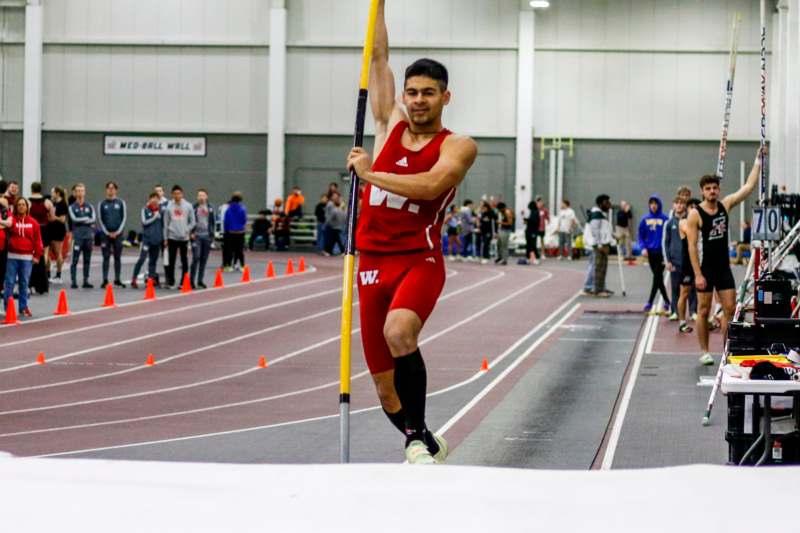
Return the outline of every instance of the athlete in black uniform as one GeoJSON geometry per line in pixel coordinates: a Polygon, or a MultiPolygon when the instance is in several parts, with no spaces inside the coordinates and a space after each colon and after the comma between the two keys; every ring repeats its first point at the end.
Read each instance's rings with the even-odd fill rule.
{"type": "Polygon", "coordinates": [[[703,176],[700,180],[703,200],[698,208],[690,212],[686,229],[688,249],[698,295],[698,318],[696,322],[699,342],[702,353],[700,360],[701,364],[710,365],[715,361],[709,352],[708,320],[715,288],[717,294],[717,298],[724,311],[720,329],[725,337],[728,323],[732,318],[735,308],[735,282],[731,271],[728,248],[729,211],[746,199],[756,186],[760,173],[760,154],[757,154],[754,166],[745,185],[736,192],[719,200],[720,188],[720,178],[713,175],[703,176]]]}

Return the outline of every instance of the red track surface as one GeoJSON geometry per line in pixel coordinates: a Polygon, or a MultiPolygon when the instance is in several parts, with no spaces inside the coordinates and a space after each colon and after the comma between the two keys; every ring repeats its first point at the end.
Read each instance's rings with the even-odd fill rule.
{"type": "MultiPolygon", "coordinates": [[[[319,259],[316,272],[195,293],[176,298],[0,329],[0,449],[20,455],[42,455],[233,430],[330,415],[337,412],[340,261],[319,259]],[[38,352],[44,351],[49,362],[43,366],[33,363],[38,352]],[[270,364],[265,370],[257,367],[258,356],[265,355],[270,364]],[[156,366],[144,366],[147,353],[155,354],[156,366]]],[[[442,298],[422,333],[431,392],[473,377],[484,356],[492,360],[571,297],[579,287],[583,275],[576,270],[508,268],[504,270],[469,264],[454,264],[442,298]]],[[[372,382],[366,375],[357,332],[353,344],[353,409],[376,405],[372,382]]],[[[454,433],[463,438],[480,418],[466,417],[454,433]]]]}

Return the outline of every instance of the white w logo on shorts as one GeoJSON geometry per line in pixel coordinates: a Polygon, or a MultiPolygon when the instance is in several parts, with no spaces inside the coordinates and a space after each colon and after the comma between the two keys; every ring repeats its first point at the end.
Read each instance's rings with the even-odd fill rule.
{"type": "Polygon", "coordinates": [[[378,283],[378,276],[379,270],[371,270],[369,271],[363,271],[359,272],[362,286],[367,285],[373,285],[378,283]]]}

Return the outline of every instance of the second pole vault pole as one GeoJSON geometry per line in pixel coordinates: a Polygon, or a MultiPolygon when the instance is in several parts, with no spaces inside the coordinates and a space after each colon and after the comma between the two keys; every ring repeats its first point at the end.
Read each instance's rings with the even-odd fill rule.
{"type": "MultiPolygon", "coordinates": [[[[358,213],[359,179],[355,172],[351,171],[350,195],[348,204],[347,237],[344,259],[342,302],[340,354],[340,462],[348,464],[350,453],[350,429],[349,423],[350,407],[352,310],[355,251],[355,231],[358,213]]],[[[369,74],[373,48],[375,28],[379,4],[379,0],[371,0],[366,35],[364,43],[354,136],[354,147],[362,147],[368,96],[369,74]]]]}
{"type": "MultiPolygon", "coordinates": [[[[760,160],[759,201],[759,206],[766,207],[767,175],[766,136],[766,116],[767,112],[766,103],[766,85],[767,81],[766,58],[766,41],[767,37],[766,18],[766,0],[760,0],[760,23],[761,27],[760,32],[761,37],[760,42],[761,89],[760,106],[761,112],[760,135],[760,149],[759,156],[760,160]]],[[[762,240],[760,246],[760,253],[758,259],[763,260],[765,256],[764,252],[765,246],[765,240],[762,240]]],[[[757,281],[760,277],[761,273],[759,267],[759,262],[756,263],[755,280],[757,281]]],[[[771,259],[768,253],[767,258],[767,273],[771,268],[771,259]]]]}
{"type": "Polygon", "coordinates": [[[728,133],[730,123],[735,76],[741,15],[736,13],[733,20],[728,78],[726,85],[722,132],[717,163],[716,174],[720,179],[724,178],[727,150],[728,133]]]}

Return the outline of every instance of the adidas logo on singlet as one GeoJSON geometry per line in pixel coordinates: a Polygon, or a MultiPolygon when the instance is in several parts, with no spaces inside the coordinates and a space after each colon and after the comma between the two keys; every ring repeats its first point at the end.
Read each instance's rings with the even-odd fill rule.
{"type": "Polygon", "coordinates": [[[404,157],[397,161],[396,164],[398,166],[407,168],[409,166],[408,163],[407,157],[404,156],[404,157]]]}

